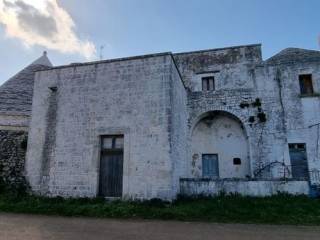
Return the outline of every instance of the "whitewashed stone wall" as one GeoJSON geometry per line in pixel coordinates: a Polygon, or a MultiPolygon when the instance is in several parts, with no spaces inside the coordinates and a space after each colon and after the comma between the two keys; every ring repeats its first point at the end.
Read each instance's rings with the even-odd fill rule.
{"type": "Polygon", "coordinates": [[[38,73],[35,82],[35,88],[26,168],[29,181],[34,190],[47,195],[78,196],[96,196],[98,190],[99,172],[100,135],[117,134],[124,134],[124,157],[123,198],[152,198],[156,197],[170,199],[175,196],[178,182],[177,178],[178,170],[173,180],[173,169],[178,167],[184,156],[183,138],[185,133],[181,120],[186,119],[184,114],[179,115],[185,106],[186,96],[185,91],[170,54],[156,55],[76,66],[64,67],[38,73]],[[183,127],[177,129],[178,124],[183,127]],[[174,157],[175,161],[170,160],[174,157]]]}
{"type": "Polygon", "coordinates": [[[180,183],[181,194],[188,196],[195,196],[199,195],[206,196],[215,196],[221,194],[237,194],[245,196],[253,196],[260,197],[276,195],[280,193],[284,194],[301,195],[308,195],[310,190],[308,181],[281,181],[277,180],[271,181],[262,180],[258,181],[238,180],[229,179],[219,180],[214,181],[210,180],[182,179],[180,183]]]}
{"type": "Polygon", "coordinates": [[[171,122],[169,126],[170,128],[171,157],[172,161],[173,180],[172,187],[175,194],[179,193],[179,181],[180,177],[184,175],[187,170],[187,163],[186,159],[188,159],[186,145],[187,147],[187,136],[188,132],[187,121],[188,117],[187,106],[187,92],[181,77],[175,64],[172,64],[172,79],[170,89],[171,87],[171,122]]]}
{"type": "MultiPolygon", "coordinates": [[[[278,86],[275,84],[269,87],[277,90],[280,97],[278,97],[278,105],[282,107],[281,113],[278,113],[277,120],[283,122],[282,127],[276,127],[269,132],[279,135],[283,132],[283,142],[282,147],[283,157],[286,163],[290,165],[290,161],[288,143],[306,143],[307,156],[308,160],[309,171],[320,170],[319,140],[319,130],[320,116],[319,112],[320,106],[319,88],[320,84],[320,60],[313,62],[295,62],[272,64],[268,64],[263,70],[263,75],[267,79],[277,79],[278,86]],[[313,96],[305,97],[300,97],[299,74],[312,74],[313,82],[313,86],[315,94],[313,96]]],[[[312,181],[320,180],[311,178],[312,181]]]]}
{"type": "MultiPolygon", "coordinates": [[[[313,74],[314,88],[315,92],[319,92],[319,73],[320,59],[312,59],[312,61],[297,62],[284,58],[286,61],[275,62],[263,61],[261,57],[261,49],[259,45],[254,45],[242,47],[183,53],[174,55],[184,80],[190,91],[188,95],[189,128],[188,153],[188,166],[192,166],[192,142],[191,135],[197,123],[210,112],[220,111],[229,113],[240,119],[243,124],[248,137],[251,177],[264,179],[285,178],[291,177],[291,165],[289,155],[288,143],[306,143],[309,166],[309,170],[320,170],[319,147],[319,130],[318,126],[308,127],[320,122],[319,109],[319,94],[308,98],[299,97],[300,90],[299,85],[299,74],[313,74]],[[216,91],[201,92],[201,80],[202,76],[215,76],[216,91]],[[265,114],[266,122],[259,120],[259,113],[265,114]],[[261,104],[255,105],[257,98],[261,104]]],[[[190,168],[186,173],[185,177],[200,177],[195,173],[190,175],[190,168]]],[[[299,59],[304,59],[307,55],[299,59]]]]}
{"type": "MultiPolygon", "coordinates": [[[[320,170],[319,149],[320,112],[319,94],[309,97],[299,97],[299,74],[313,74],[314,88],[317,94],[320,90],[320,59],[313,59],[309,61],[262,61],[260,44],[177,54],[161,54],[83,64],[78,64],[60,67],[40,72],[36,75],[26,168],[29,181],[34,190],[42,194],[69,196],[96,196],[98,190],[100,151],[100,136],[110,134],[124,134],[124,161],[123,198],[157,198],[172,199],[180,191],[179,178],[200,179],[196,171],[192,171],[193,152],[192,133],[199,122],[210,113],[224,113],[240,121],[246,138],[249,177],[256,181],[226,183],[221,189],[232,192],[233,187],[255,195],[261,192],[266,195],[282,190],[293,193],[307,193],[307,182],[290,181],[284,185],[275,179],[291,178],[291,170],[288,143],[306,143],[309,170],[320,170]],[[202,76],[214,76],[216,90],[205,92],[201,92],[201,80],[202,76]],[[265,188],[265,191],[255,190],[265,188]]],[[[197,192],[194,186],[200,186],[203,191],[208,186],[209,191],[218,191],[220,185],[182,185],[190,187],[190,191],[197,192]]]]}
{"type": "Polygon", "coordinates": [[[250,77],[251,72],[248,72],[248,66],[262,62],[261,53],[261,45],[249,45],[242,47],[234,47],[218,49],[191,52],[175,54],[174,56],[178,67],[182,75],[186,85],[191,91],[196,92],[201,91],[201,77],[207,75],[214,75],[216,79],[216,90],[227,89],[245,89],[254,87],[252,80],[250,77]]]}
{"type": "Polygon", "coordinates": [[[192,176],[202,177],[202,154],[217,154],[218,160],[219,178],[242,178],[244,179],[251,175],[249,153],[247,137],[241,123],[229,116],[217,113],[214,115],[210,115],[202,120],[194,127],[192,135],[192,154],[191,171],[189,174],[192,176]],[[235,158],[239,158],[242,163],[238,165],[235,165],[233,159],[235,158]]]}
{"type": "MultiPolygon", "coordinates": [[[[261,122],[258,118],[259,108],[261,108],[261,112],[265,113],[269,119],[267,108],[271,106],[272,102],[276,102],[276,99],[272,98],[263,99],[256,90],[256,78],[254,71],[257,65],[261,65],[262,61],[261,56],[261,50],[259,45],[253,45],[244,47],[185,53],[175,55],[178,66],[187,85],[190,89],[188,96],[188,109],[189,115],[188,122],[189,126],[188,137],[188,166],[192,165],[192,154],[190,150],[192,147],[192,133],[197,123],[210,112],[220,111],[230,114],[241,121],[248,138],[248,147],[250,162],[250,175],[253,177],[261,162],[265,165],[269,160],[261,159],[267,156],[258,150],[257,145],[265,128],[271,127],[271,121],[261,122]],[[215,91],[204,92],[200,91],[201,76],[206,75],[211,75],[215,77],[215,83],[216,87],[215,91]],[[257,98],[261,101],[261,106],[253,106],[257,98]],[[250,123],[250,117],[254,117],[254,121],[250,123]]],[[[188,175],[186,172],[186,177],[196,177],[196,174],[188,175]]],[[[189,168],[188,174],[192,171],[189,168]]]]}

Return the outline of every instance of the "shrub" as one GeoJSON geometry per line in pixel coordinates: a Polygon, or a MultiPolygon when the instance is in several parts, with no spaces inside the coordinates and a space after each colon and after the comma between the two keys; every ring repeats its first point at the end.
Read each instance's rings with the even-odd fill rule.
{"type": "Polygon", "coordinates": [[[29,193],[30,189],[29,185],[26,180],[25,177],[21,176],[17,178],[16,177],[15,181],[7,181],[6,179],[2,178],[0,178],[0,193],[3,194],[19,197],[27,195],[29,193]]]}

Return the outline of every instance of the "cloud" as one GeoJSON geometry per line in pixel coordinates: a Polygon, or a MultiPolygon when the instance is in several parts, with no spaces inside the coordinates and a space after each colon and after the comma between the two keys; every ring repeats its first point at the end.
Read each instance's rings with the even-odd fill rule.
{"type": "Polygon", "coordinates": [[[88,59],[95,57],[96,49],[93,43],[87,40],[80,39],[75,32],[75,24],[68,12],[58,5],[57,0],[0,0],[0,24],[3,24],[8,37],[20,39],[26,46],[30,47],[35,45],[39,45],[51,49],[59,51],[62,53],[76,53],[81,55],[88,59]]]}

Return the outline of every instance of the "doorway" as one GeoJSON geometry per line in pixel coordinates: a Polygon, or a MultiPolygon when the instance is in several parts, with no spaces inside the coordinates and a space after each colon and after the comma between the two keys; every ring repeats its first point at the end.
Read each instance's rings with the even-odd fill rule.
{"type": "Polygon", "coordinates": [[[100,167],[99,190],[99,196],[108,197],[122,197],[123,173],[123,159],[124,139],[124,135],[108,135],[101,137],[101,150],[100,167]]]}
{"type": "Polygon", "coordinates": [[[306,144],[302,143],[296,143],[294,144],[289,144],[289,152],[291,164],[292,174],[293,179],[305,180],[309,179],[308,165],[306,151],[306,144]]]}

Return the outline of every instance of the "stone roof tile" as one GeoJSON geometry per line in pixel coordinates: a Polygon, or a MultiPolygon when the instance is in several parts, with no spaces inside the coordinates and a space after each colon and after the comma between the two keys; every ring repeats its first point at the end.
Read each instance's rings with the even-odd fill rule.
{"type": "Polygon", "coordinates": [[[2,85],[0,87],[0,114],[13,115],[30,115],[31,111],[33,92],[33,88],[35,72],[41,70],[49,69],[52,65],[49,59],[47,57],[45,52],[42,56],[21,71],[14,76],[8,80],[2,85]]]}
{"type": "Polygon", "coordinates": [[[305,62],[316,61],[320,61],[320,51],[312,50],[297,48],[286,48],[270,58],[265,61],[268,64],[277,64],[286,63],[305,62]]]}

